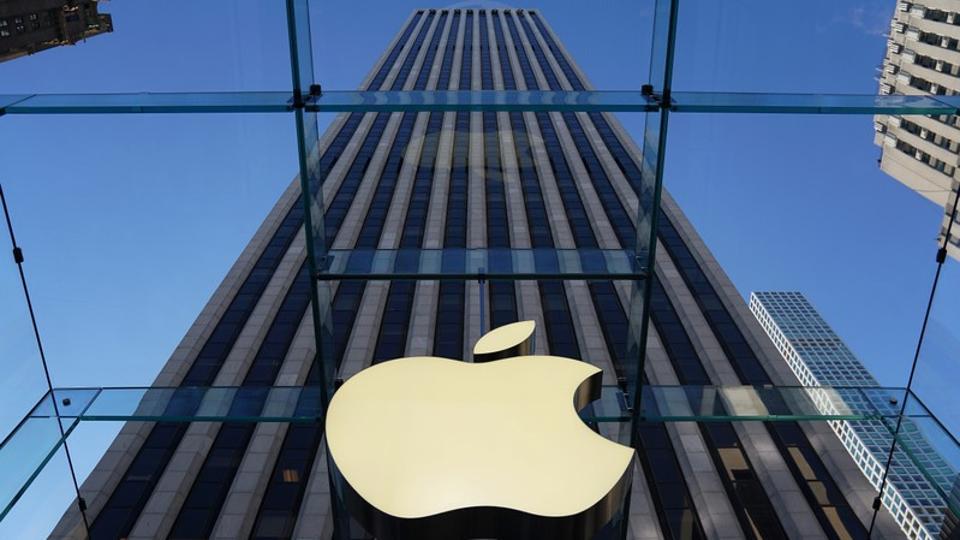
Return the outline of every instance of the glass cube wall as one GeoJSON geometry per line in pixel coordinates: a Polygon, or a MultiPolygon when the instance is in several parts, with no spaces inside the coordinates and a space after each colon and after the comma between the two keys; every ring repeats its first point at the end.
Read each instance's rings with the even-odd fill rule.
{"type": "MultiPolygon", "coordinates": [[[[52,389],[0,449],[0,459],[26,465],[24,478],[13,476],[3,500],[8,525],[44,480],[33,478],[88,421],[127,421],[99,460],[82,475],[77,500],[42,533],[57,538],[167,537],[172,538],[370,538],[329,484],[322,413],[340,384],[367,366],[405,356],[432,355],[471,362],[472,346],[485,331],[519,320],[537,321],[536,352],[582,359],[603,369],[603,397],[582,412],[596,432],[637,448],[633,486],[612,520],[590,532],[593,538],[868,538],[901,537],[897,498],[873,505],[881,479],[865,478],[825,419],[846,416],[881,430],[874,453],[880,472],[892,464],[891,480],[931,483],[930,510],[908,533],[921,539],[949,535],[955,524],[956,441],[909,389],[883,390],[901,401],[853,410],[867,389],[788,390],[809,383],[784,362],[707,243],[720,227],[701,228],[702,216],[684,211],[692,190],[680,183],[676,200],[664,172],[694,166],[701,149],[673,136],[712,131],[688,127],[705,119],[733,123],[776,115],[893,115],[914,118],[956,114],[957,101],[949,94],[824,95],[791,93],[729,93],[709,86],[675,89],[676,55],[703,50],[690,28],[707,25],[714,7],[659,0],[643,8],[650,47],[649,75],[628,91],[597,91],[550,24],[550,10],[503,7],[420,7],[394,25],[396,32],[355,93],[323,88],[313,57],[324,36],[311,41],[311,6],[304,0],[288,0],[283,11],[259,7],[263,24],[285,23],[292,87],[262,92],[203,92],[139,94],[14,94],[0,96],[1,124],[84,115],[257,114],[285,119],[297,144],[281,162],[299,173],[283,192],[154,381],[152,389],[52,389]],[[917,462],[916,425],[933,425],[944,465],[939,472],[917,462]],[[26,462],[17,444],[26,437],[45,450],[26,462]],[[827,412],[809,404],[826,394],[842,401],[827,412]],[[899,444],[891,464],[883,463],[883,444],[899,444]],[[901,422],[905,412],[920,419],[901,422]]],[[[731,213],[706,200],[707,213],[731,213]]],[[[913,385],[915,369],[896,385],[913,385]]],[[[924,310],[916,309],[910,321],[919,326],[924,310]]],[[[760,269],[766,260],[742,259],[760,269]]]]}

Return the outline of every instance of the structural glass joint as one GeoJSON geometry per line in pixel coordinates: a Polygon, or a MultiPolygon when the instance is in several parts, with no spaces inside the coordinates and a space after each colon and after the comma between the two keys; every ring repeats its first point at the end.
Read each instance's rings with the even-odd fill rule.
{"type": "Polygon", "coordinates": [[[294,90],[293,97],[291,102],[294,109],[304,109],[308,103],[314,103],[316,99],[322,95],[322,88],[320,84],[311,84],[309,88],[307,97],[305,99],[301,90],[297,89],[294,90]]]}
{"type": "Polygon", "coordinates": [[[667,109],[671,107],[672,103],[671,97],[669,89],[665,89],[662,93],[656,93],[652,84],[644,84],[641,88],[641,95],[646,97],[650,101],[656,104],[661,109],[667,109]]]}

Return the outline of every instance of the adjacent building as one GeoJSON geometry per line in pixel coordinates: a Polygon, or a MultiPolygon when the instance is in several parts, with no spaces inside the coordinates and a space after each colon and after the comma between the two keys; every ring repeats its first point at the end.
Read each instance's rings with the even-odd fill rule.
{"type": "MultiPolygon", "coordinates": [[[[803,386],[833,386],[845,404],[856,410],[879,409],[885,414],[896,414],[900,395],[874,390],[858,391],[849,387],[878,388],[879,383],[800,292],[753,292],[748,306],[803,386]]],[[[909,452],[897,450],[882,500],[909,538],[947,538],[954,527],[955,518],[948,511],[944,495],[951,492],[958,474],[926,439],[919,426],[909,419],[904,419],[900,436],[909,452]]],[[[882,420],[829,421],[829,423],[865,476],[878,489],[893,438],[892,431],[893,425],[882,420]]],[[[827,400],[820,404],[823,413],[837,414],[834,402],[827,400]]]]}
{"type": "MultiPolygon", "coordinates": [[[[324,180],[327,242],[335,248],[633,248],[642,154],[614,116],[596,112],[473,112],[357,113],[339,115],[320,140],[316,158],[324,180]]],[[[91,521],[90,538],[329,538],[333,527],[322,430],[318,424],[134,423],[127,423],[82,487],[91,521]]],[[[875,491],[826,422],[682,422],[642,424],[628,513],[631,539],[776,538],[865,538],[875,491]]],[[[536,351],[584,359],[604,368],[604,384],[618,385],[631,361],[626,355],[630,282],[595,281],[454,282],[450,281],[339,282],[332,285],[334,349],[344,380],[371,364],[399,357],[428,354],[467,360],[482,328],[528,319],[537,321],[536,351]]],[[[292,181],[155,380],[156,386],[297,385],[316,383],[314,342],[298,181],[292,181]]],[[[662,205],[645,379],[666,385],[797,385],[796,379],[678,206],[666,194],[662,205]]],[[[513,9],[420,9],[411,14],[360,87],[367,90],[552,90],[591,89],[590,83],[538,11],[513,9]]],[[[77,509],[69,509],[52,533],[53,538],[83,538],[85,533],[77,509]]],[[[874,539],[903,536],[889,513],[881,511],[874,539]]],[[[368,538],[362,530],[350,530],[351,538],[368,538]]],[[[612,538],[609,526],[597,538],[612,538]]]]}
{"type": "Polygon", "coordinates": [[[31,54],[62,45],[71,45],[97,35],[113,31],[111,15],[98,12],[98,0],[0,0],[0,62],[31,54]]]}
{"type": "MultiPolygon", "coordinates": [[[[879,88],[879,94],[922,94],[953,96],[960,94],[960,5],[950,0],[898,0],[891,22],[887,49],[882,67],[879,88]]],[[[876,143],[882,149],[880,164],[882,170],[929,200],[944,208],[944,220],[937,240],[942,246],[960,185],[958,170],[960,150],[960,115],[901,116],[879,115],[875,117],[876,143]]],[[[955,226],[947,247],[948,254],[955,258],[960,257],[960,228],[955,226]]]]}

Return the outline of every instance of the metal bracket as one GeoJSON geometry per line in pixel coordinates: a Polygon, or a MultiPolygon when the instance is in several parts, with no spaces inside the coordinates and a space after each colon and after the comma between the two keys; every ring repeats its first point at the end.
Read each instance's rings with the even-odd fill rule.
{"type": "Polygon", "coordinates": [[[311,84],[305,98],[302,90],[294,90],[292,99],[288,101],[294,109],[304,109],[308,103],[313,103],[318,97],[322,96],[322,89],[321,84],[311,84]]]}
{"type": "Polygon", "coordinates": [[[649,84],[644,84],[641,88],[641,95],[649,98],[658,105],[659,109],[668,109],[672,107],[672,101],[670,91],[669,89],[664,90],[660,95],[654,91],[653,85],[649,84]]]}

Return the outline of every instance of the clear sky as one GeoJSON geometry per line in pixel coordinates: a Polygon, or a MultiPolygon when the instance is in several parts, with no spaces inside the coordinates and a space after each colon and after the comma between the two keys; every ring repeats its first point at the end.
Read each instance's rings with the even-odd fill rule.
{"type": "MultiPolygon", "coordinates": [[[[148,385],[297,169],[292,116],[266,115],[154,115],[7,117],[0,119],[0,178],[11,204],[56,385],[148,385]]],[[[744,296],[752,290],[786,289],[803,291],[884,385],[905,385],[933,272],[941,209],[879,172],[870,116],[672,115],[664,180],[744,296]]],[[[0,93],[279,90],[290,87],[283,2],[278,0],[140,2],[116,0],[104,5],[113,16],[115,31],[73,47],[63,47],[0,65],[0,93]]],[[[894,0],[861,0],[796,2],[684,0],[679,29],[675,88],[685,90],[874,93],[894,0]]],[[[609,1],[585,7],[580,1],[517,4],[540,9],[597,88],[637,89],[647,78],[651,2],[609,1]]],[[[430,5],[419,2],[316,2],[312,12],[316,74],[325,89],[355,89],[414,7],[459,7],[476,4],[430,5]]],[[[0,431],[6,432],[43,392],[44,385],[13,263],[5,257],[0,260],[0,356],[7,375],[0,383],[0,431]]],[[[917,380],[921,395],[956,428],[960,423],[950,381],[956,380],[957,308],[944,301],[960,293],[960,271],[953,261],[948,265],[917,380]]],[[[0,523],[0,537],[15,537],[17,530],[39,531],[70,499],[63,480],[48,479],[50,489],[33,500],[48,502],[0,523]]],[[[75,439],[80,470],[89,470],[116,426],[85,426],[75,439]]],[[[642,114],[620,117],[636,137],[642,131],[642,114]]],[[[62,459],[49,467],[62,477],[62,459]]]]}

